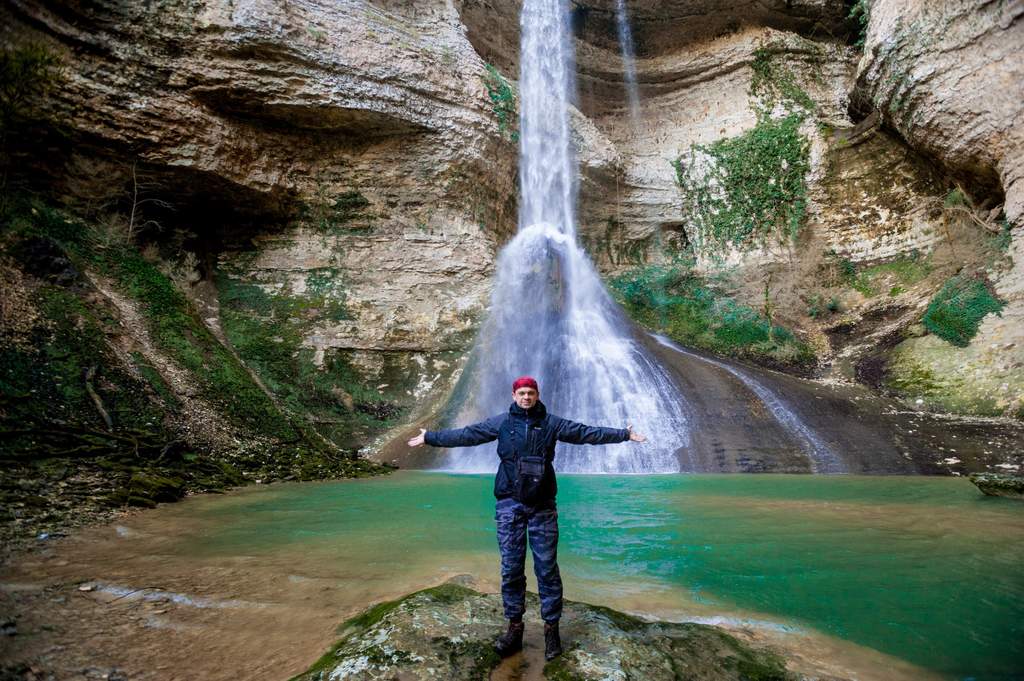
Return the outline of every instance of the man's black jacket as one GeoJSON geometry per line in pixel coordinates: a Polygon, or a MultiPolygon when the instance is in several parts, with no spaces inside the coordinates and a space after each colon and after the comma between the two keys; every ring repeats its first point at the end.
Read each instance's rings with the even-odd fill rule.
{"type": "Polygon", "coordinates": [[[543,457],[545,462],[544,489],[538,506],[549,505],[554,501],[557,491],[553,462],[557,441],[575,444],[610,444],[629,440],[629,430],[590,426],[549,414],[540,401],[526,411],[513,402],[508,412],[460,429],[429,431],[425,434],[425,444],[441,447],[453,447],[472,446],[498,440],[497,452],[500,460],[494,486],[494,496],[499,499],[514,496],[517,473],[516,460],[523,455],[543,457]]]}

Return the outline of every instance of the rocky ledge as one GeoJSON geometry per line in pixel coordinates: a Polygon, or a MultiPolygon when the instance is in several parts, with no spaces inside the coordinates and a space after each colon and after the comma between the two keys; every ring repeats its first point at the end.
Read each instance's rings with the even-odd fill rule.
{"type": "MultiPolygon", "coordinates": [[[[453,581],[372,607],[341,626],[339,642],[309,669],[292,681],[398,678],[407,679],[485,679],[501,661],[490,645],[504,625],[500,595],[481,593],[453,581]]],[[[544,678],[564,680],[639,678],[651,680],[700,679],[704,681],[749,680],[767,681],[799,678],[787,670],[783,659],[771,651],[753,649],[717,627],[690,623],[648,622],[604,607],[566,601],[562,627],[564,655],[543,667],[544,678]]],[[[538,629],[536,596],[529,594],[527,628],[538,629]]]]}
{"type": "Polygon", "coordinates": [[[1024,476],[1017,476],[987,473],[971,474],[969,479],[986,495],[1021,499],[1024,500],[1024,476]]]}

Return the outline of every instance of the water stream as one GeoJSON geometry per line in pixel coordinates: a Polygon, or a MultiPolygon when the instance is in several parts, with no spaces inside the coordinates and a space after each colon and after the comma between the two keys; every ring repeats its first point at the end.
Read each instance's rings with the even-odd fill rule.
{"type": "MultiPolygon", "coordinates": [[[[512,379],[526,373],[539,379],[542,399],[553,413],[590,424],[623,427],[629,423],[651,439],[647,446],[620,444],[603,447],[565,446],[555,464],[560,471],[658,473],[696,470],[688,457],[689,425],[686,399],[663,370],[633,338],[631,326],[605,290],[597,272],[575,239],[577,169],[570,142],[569,107],[573,97],[574,56],[569,27],[568,3],[562,0],[525,0],[521,14],[520,139],[520,206],[518,235],[499,254],[490,314],[483,326],[458,393],[465,401],[455,420],[456,426],[500,413],[509,408],[512,379]]],[[[440,464],[441,469],[468,472],[493,471],[495,464],[492,445],[449,454],[440,464]]]]}
{"type": "Polygon", "coordinates": [[[812,473],[849,473],[848,468],[834,450],[792,411],[783,398],[748,373],[737,367],[687,350],[660,334],[650,334],[660,344],[677,352],[710,364],[735,376],[754,393],[768,409],[776,421],[801,445],[808,456],[812,473]]]}
{"type": "Polygon", "coordinates": [[[635,127],[639,117],[639,99],[635,60],[635,52],[629,18],[625,0],[616,0],[615,12],[617,32],[622,56],[626,97],[631,121],[635,127]]]}

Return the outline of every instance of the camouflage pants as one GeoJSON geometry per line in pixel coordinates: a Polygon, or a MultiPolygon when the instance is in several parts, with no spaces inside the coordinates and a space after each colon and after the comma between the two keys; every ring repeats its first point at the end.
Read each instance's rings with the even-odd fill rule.
{"type": "Polygon", "coordinates": [[[524,505],[514,499],[498,499],[496,509],[497,535],[501,558],[502,593],[505,617],[509,619],[521,618],[525,609],[526,578],[525,573],[526,546],[528,541],[533,555],[535,572],[541,604],[541,616],[547,623],[559,620],[562,610],[562,585],[557,560],[558,526],[556,508],[535,508],[524,505]]]}

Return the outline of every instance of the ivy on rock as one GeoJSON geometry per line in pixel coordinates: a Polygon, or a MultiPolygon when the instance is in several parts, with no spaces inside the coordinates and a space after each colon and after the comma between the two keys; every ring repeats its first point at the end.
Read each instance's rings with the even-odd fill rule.
{"type": "Polygon", "coordinates": [[[807,211],[807,187],[806,176],[810,169],[808,140],[799,130],[804,119],[801,113],[792,113],[779,120],[761,116],[754,128],[739,136],[692,147],[687,157],[678,159],[674,164],[683,196],[683,212],[693,229],[694,241],[697,248],[709,254],[732,247],[784,245],[797,237],[807,211]]]}

